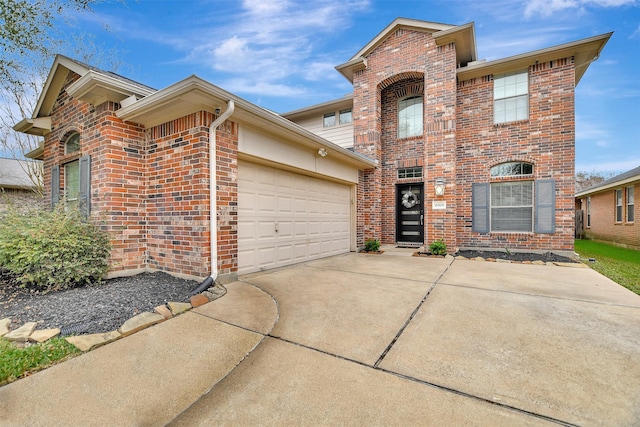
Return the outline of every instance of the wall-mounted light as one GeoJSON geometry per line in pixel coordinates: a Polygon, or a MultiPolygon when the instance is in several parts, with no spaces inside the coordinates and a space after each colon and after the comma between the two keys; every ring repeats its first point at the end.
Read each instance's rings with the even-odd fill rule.
{"type": "Polygon", "coordinates": [[[445,194],[445,182],[443,178],[436,178],[434,186],[435,190],[435,194],[438,196],[441,196],[445,194]]]}
{"type": "Polygon", "coordinates": [[[324,148],[320,148],[318,151],[318,155],[322,157],[326,157],[328,153],[326,149],[324,148]]]}

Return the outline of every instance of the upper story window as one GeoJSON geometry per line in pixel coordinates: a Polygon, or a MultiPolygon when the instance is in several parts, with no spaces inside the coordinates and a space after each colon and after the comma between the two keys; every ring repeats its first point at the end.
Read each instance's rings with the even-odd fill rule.
{"type": "Polygon", "coordinates": [[[336,123],[336,114],[334,113],[328,113],[323,115],[323,127],[330,127],[335,125],[336,123]]]}
{"type": "Polygon", "coordinates": [[[339,113],[339,124],[344,124],[351,123],[352,121],[352,110],[350,109],[344,109],[346,110],[341,110],[339,113]]]}
{"type": "Polygon", "coordinates": [[[419,136],[423,134],[423,96],[411,96],[398,101],[398,138],[406,138],[415,136],[419,136]]]}
{"type": "Polygon", "coordinates": [[[503,177],[514,176],[512,177],[531,175],[533,174],[533,165],[529,163],[521,162],[509,162],[507,163],[503,163],[492,167],[490,173],[492,177],[503,177]]]}
{"type": "Polygon", "coordinates": [[[80,149],[80,137],[79,133],[75,133],[70,136],[67,139],[64,146],[65,148],[65,154],[71,154],[79,151],[80,149]]]}
{"type": "Polygon", "coordinates": [[[323,126],[324,128],[336,126],[336,125],[340,125],[352,123],[352,109],[344,109],[336,113],[336,112],[327,113],[323,115],[323,126]]]}
{"type": "Polygon", "coordinates": [[[628,186],[630,187],[626,187],[626,196],[627,216],[627,222],[634,222],[634,187],[632,186],[628,186]]]}
{"type": "Polygon", "coordinates": [[[494,76],[494,124],[525,120],[529,118],[528,72],[528,70],[513,72],[494,76]]]}

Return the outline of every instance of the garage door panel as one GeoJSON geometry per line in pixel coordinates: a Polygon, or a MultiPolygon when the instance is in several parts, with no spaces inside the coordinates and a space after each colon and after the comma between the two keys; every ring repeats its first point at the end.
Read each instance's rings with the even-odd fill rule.
{"type": "Polygon", "coordinates": [[[240,274],[271,268],[349,251],[351,239],[351,187],[344,185],[248,162],[239,161],[238,218],[239,270],[240,274]]]}

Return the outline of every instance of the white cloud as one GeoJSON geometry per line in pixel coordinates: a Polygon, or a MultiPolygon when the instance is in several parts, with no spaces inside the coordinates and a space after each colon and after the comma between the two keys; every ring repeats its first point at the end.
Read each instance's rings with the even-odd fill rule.
{"type": "Polygon", "coordinates": [[[269,81],[261,80],[256,80],[249,78],[233,78],[224,81],[220,84],[227,90],[234,92],[248,93],[269,96],[293,97],[306,94],[306,89],[302,87],[297,87],[284,84],[273,83],[269,81]]]}
{"type": "Polygon", "coordinates": [[[530,18],[534,15],[540,15],[547,18],[557,12],[568,9],[576,10],[580,13],[582,13],[586,7],[617,7],[637,4],[637,0],[530,0],[526,2],[524,14],[525,18],[530,18]]]}

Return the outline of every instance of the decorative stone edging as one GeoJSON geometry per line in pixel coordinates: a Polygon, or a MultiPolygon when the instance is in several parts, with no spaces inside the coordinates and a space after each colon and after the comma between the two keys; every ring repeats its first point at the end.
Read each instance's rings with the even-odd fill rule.
{"type": "MultiPolygon", "coordinates": [[[[220,285],[215,285],[202,293],[192,296],[189,303],[175,302],[169,302],[165,305],[161,305],[154,308],[154,312],[144,312],[137,315],[124,322],[118,330],[104,333],[71,336],[65,337],[66,341],[77,347],[81,351],[85,352],[118,339],[132,334],[148,327],[164,321],[197,307],[219,298],[226,294],[226,288],[220,285]]],[[[21,343],[39,343],[44,342],[59,335],[61,331],[59,328],[36,330],[37,322],[28,322],[14,330],[10,330],[11,318],[0,319],[0,336],[12,342],[21,343]]]]}

